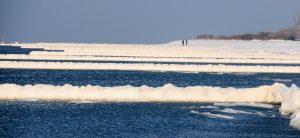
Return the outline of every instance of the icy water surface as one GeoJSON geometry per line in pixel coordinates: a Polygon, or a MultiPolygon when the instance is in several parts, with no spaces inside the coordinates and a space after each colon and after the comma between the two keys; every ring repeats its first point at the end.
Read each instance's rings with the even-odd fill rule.
{"type": "MultiPolygon", "coordinates": [[[[68,102],[54,101],[0,101],[0,133],[1,137],[107,137],[300,137],[300,131],[289,126],[289,117],[281,116],[276,105],[272,108],[266,108],[243,106],[226,106],[210,103],[126,103],[105,102],[95,103],[88,101],[72,101],[68,102]]],[[[256,87],[264,85],[271,85],[278,82],[288,85],[295,84],[300,86],[300,78],[298,74],[234,74],[212,73],[185,73],[163,72],[121,71],[89,71],[59,70],[31,70],[9,69],[0,69],[0,84],[9,83],[22,85],[31,84],[43,84],[60,85],[69,84],[77,86],[94,85],[108,87],[130,85],[138,87],[144,85],[155,87],[159,87],[169,83],[180,87],[193,86],[204,86],[245,88],[256,87]]]]}
{"type": "Polygon", "coordinates": [[[25,102],[3,101],[0,104],[1,113],[0,114],[0,134],[4,137],[34,137],[38,136],[43,137],[93,137],[97,136],[110,137],[241,137],[299,137],[300,132],[290,127],[289,126],[289,119],[281,116],[278,112],[278,108],[267,109],[254,107],[220,107],[206,104],[192,103],[75,103],[53,102],[25,102]],[[200,114],[207,112],[214,114],[220,114],[231,117],[230,119],[224,118],[213,118],[209,116],[200,114]],[[248,112],[249,114],[223,113],[224,108],[248,112]]]}
{"type": "Polygon", "coordinates": [[[51,70],[5,69],[0,69],[0,84],[9,83],[17,84],[21,85],[32,84],[43,84],[60,85],[69,84],[77,86],[93,85],[102,86],[121,86],[130,85],[138,87],[144,85],[154,87],[158,87],[162,86],[166,84],[172,84],[180,87],[195,86],[209,86],[228,87],[243,88],[252,87],[256,87],[264,85],[271,85],[277,82],[285,84],[289,86],[293,83],[300,87],[300,79],[299,74],[241,74],[219,73],[187,73],[165,72],[158,72],[136,71],[112,71],[80,70],[51,70]]]}

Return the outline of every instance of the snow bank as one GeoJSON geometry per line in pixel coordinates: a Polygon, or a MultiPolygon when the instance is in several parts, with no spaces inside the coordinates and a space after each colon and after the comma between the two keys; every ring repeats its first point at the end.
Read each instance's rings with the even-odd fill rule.
{"type": "Polygon", "coordinates": [[[247,73],[300,73],[300,66],[250,66],[228,65],[221,65],[223,64],[215,65],[191,65],[169,64],[155,64],[149,63],[137,64],[115,63],[87,63],[65,62],[29,62],[5,61],[0,61],[0,68],[11,68],[34,69],[63,69],[86,70],[123,70],[146,71],[161,71],[184,72],[227,72],[232,73],[230,72],[247,73]]]}
{"type": "Polygon", "coordinates": [[[119,101],[142,102],[151,102],[155,101],[168,102],[233,102],[266,102],[271,103],[276,102],[276,98],[273,94],[282,89],[282,87],[289,89],[285,85],[277,83],[271,86],[263,86],[255,88],[247,88],[243,89],[200,86],[187,87],[183,88],[174,86],[170,84],[164,85],[166,86],[156,88],[144,86],[140,87],[125,86],[115,87],[85,86],[80,86],[82,87],[67,85],[59,86],[45,85],[41,84],[35,85],[29,85],[21,86],[13,84],[0,84],[0,99],[17,100],[31,99],[46,100],[85,100],[108,101],[119,101]]]}

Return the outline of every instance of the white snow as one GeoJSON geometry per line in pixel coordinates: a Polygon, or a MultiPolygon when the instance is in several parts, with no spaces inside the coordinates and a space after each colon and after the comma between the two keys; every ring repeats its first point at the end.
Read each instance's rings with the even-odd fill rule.
{"type": "Polygon", "coordinates": [[[122,44],[84,44],[62,43],[46,43],[24,44],[18,44],[24,48],[44,48],[47,50],[64,50],[64,52],[48,52],[34,51],[28,56],[17,56],[9,55],[4,57],[0,56],[0,59],[5,58],[30,59],[41,59],[74,60],[78,58],[78,60],[104,60],[149,61],[183,62],[200,62],[223,63],[299,63],[300,61],[300,42],[284,41],[248,41],[214,40],[190,40],[188,46],[181,46],[181,41],[176,41],[165,44],[153,45],[144,45],[122,44]],[[103,56],[101,57],[94,57],[96,56],[103,56]],[[107,56],[109,57],[102,57],[107,56]]]}
{"type": "Polygon", "coordinates": [[[71,100],[73,101],[78,100],[82,100],[109,101],[151,102],[157,101],[166,102],[210,102],[208,103],[217,102],[266,102],[270,103],[279,102],[276,98],[274,94],[280,91],[284,88],[288,92],[290,88],[286,87],[285,85],[276,83],[276,84],[269,86],[262,86],[255,88],[243,88],[239,89],[235,88],[226,88],[214,87],[202,86],[182,87],[178,87],[168,84],[162,87],[155,88],[146,86],[139,87],[127,86],[111,87],[89,86],[80,86],[82,87],[68,85],[58,86],[38,84],[36,85],[29,85],[21,86],[13,84],[0,84],[0,99],[17,100],[31,99],[46,100],[71,100]]]}
{"type": "MultiPolygon", "coordinates": [[[[94,54],[103,55],[113,55],[117,56],[134,55],[149,56],[151,55],[157,57],[163,56],[164,57],[191,57],[195,56],[200,57],[205,55],[211,57],[223,53],[231,53],[223,55],[230,56],[246,56],[255,55],[254,58],[259,58],[256,56],[260,55],[265,57],[269,57],[274,54],[280,56],[284,56],[289,57],[288,53],[289,54],[295,54],[298,58],[300,53],[299,46],[299,42],[285,41],[247,41],[225,40],[190,40],[188,46],[181,46],[181,41],[176,41],[165,44],[155,45],[147,45],[125,44],[83,44],[61,43],[48,43],[26,44],[18,44],[25,48],[44,48],[48,50],[65,50],[65,53],[57,52],[48,52],[48,54],[57,54],[68,55],[76,53],[80,55],[94,54]]],[[[278,58],[276,55],[274,58],[278,58]]]]}

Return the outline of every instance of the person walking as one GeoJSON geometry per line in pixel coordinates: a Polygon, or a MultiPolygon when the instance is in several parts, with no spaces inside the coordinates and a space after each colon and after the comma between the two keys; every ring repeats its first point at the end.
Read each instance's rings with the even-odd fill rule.
{"type": "Polygon", "coordinates": [[[182,46],[184,46],[184,40],[182,40],[182,46]]]}
{"type": "Polygon", "coordinates": [[[185,40],[186,47],[188,44],[188,40],[185,40]]]}

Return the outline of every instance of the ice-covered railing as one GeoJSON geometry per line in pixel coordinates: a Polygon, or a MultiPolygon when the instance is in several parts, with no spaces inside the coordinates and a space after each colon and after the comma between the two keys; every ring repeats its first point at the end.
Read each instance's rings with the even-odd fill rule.
{"type": "Polygon", "coordinates": [[[235,103],[239,102],[260,103],[281,103],[280,112],[284,114],[292,113],[290,125],[296,128],[300,129],[300,89],[294,85],[288,87],[283,84],[275,83],[274,85],[266,86],[262,86],[254,88],[227,88],[204,86],[178,87],[168,84],[162,87],[155,88],[146,86],[137,87],[129,86],[108,87],[94,86],[80,86],[82,87],[68,85],[58,86],[37,84],[39,85],[27,85],[23,86],[12,84],[0,84],[0,100],[52,100],[75,101],[79,100],[88,101],[96,101],[101,102],[101,101],[124,102],[206,102],[210,103],[219,102],[230,102],[235,103]]]}
{"type": "Polygon", "coordinates": [[[244,73],[300,73],[300,66],[267,66],[255,65],[251,66],[239,65],[195,65],[167,64],[161,64],[143,63],[139,64],[117,63],[93,63],[59,62],[31,62],[23,61],[19,62],[15,61],[0,61],[0,68],[11,68],[34,69],[62,69],[85,70],[122,70],[145,71],[160,71],[183,72],[227,72],[229,73],[233,72],[244,73]]]}

